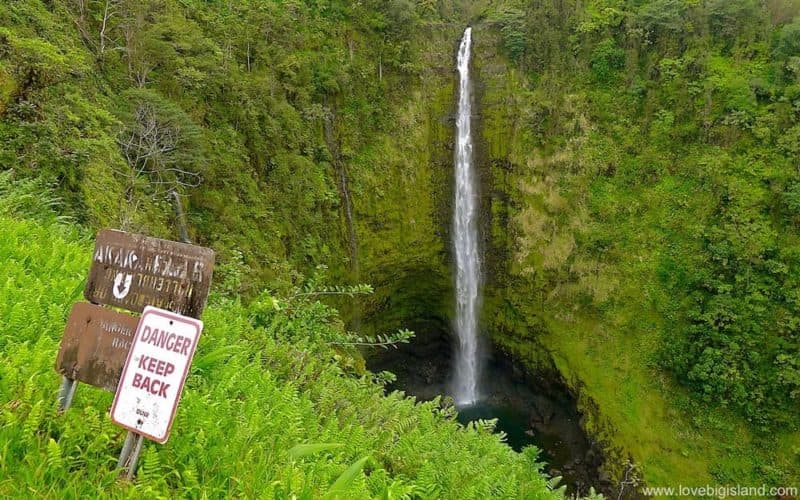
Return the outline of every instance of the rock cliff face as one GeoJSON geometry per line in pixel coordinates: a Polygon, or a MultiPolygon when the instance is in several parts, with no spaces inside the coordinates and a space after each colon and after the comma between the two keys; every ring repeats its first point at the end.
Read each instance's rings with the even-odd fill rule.
{"type": "MultiPolygon", "coordinates": [[[[384,177],[374,177],[370,171],[360,178],[358,169],[351,170],[362,279],[374,285],[377,294],[361,302],[361,328],[365,333],[389,331],[403,326],[416,332],[415,345],[398,354],[378,355],[373,368],[395,370],[409,387],[399,385],[426,399],[447,390],[448,347],[453,313],[451,226],[453,191],[453,141],[456,74],[450,69],[443,69],[423,77],[420,88],[412,92],[396,137],[388,138],[386,146],[408,147],[404,160],[385,165],[384,177]]],[[[541,312],[542,297],[535,283],[535,263],[520,267],[521,253],[531,246],[544,243],[543,234],[525,235],[526,226],[541,217],[545,225],[550,217],[542,207],[530,204],[524,196],[537,179],[529,177],[533,161],[523,122],[528,111],[517,93],[526,92],[525,78],[501,56],[498,37],[487,25],[478,24],[475,28],[474,86],[475,90],[476,160],[480,177],[482,247],[486,280],[481,332],[503,360],[510,355],[517,364],[517,368],[551,384],[563,384],[577,400],[584,428],[600,429],[597,404],[580,394],[581,379],[561,377],[553,353],[544,344],[547,327],[541,312]],[[521,249],[520,239],[531,240],[521,249]]],[[[623,462],[619,448],[605,435],[600,446],[611,456],[606,465],[604,488],[608,491],[621,468],[611,464],[623,462]]],[[[451,68],[454,54],[437,54],[440,68],[451,68]]]]}
{"type": "MultiPolygon", "coordinates": [[[[452,292],[449,239],[452,170],[454,85],[450,51],[440,50],[429,53],[432,66],[408,89],[407,98],[397,110],[392,134],[371,139],[372,145],[351,158],[348,167],[360,266],[360,279],[374,286],[376,293],[361,302],[362,313],[366,319],[361,326],[364,333],[392,331],[404,326],[420,332],[447,330],[451,312],[452,292]]],[[[451,40],[443,41],[444,48],[453,44],[451,40]]]]}
{"type": "MultiPolygon", "coordinates": [[[[659,276],[661,258],[673,250],[665,244],[677,233],[669,224],[694,224],[693,217],[708,217],[703,196],[688,198],[669,179],[648,192],[610,195],[623,191],[627,181],[614,179],[614,169],[630,163],[637,174],[647,176],[646,165],[660,160],[650,152],[639,150],[640,144],[614,144],[625,118],[608,118],[614,109],[622,116],[621,102],[610,102],[607,89],[594,93],[571,83],[572,74],[551,74],[539,85],[543,73],[526,73],[504,57],[499,33],[487,21],[474,24],[473,72],[477,104],[474,112],[482,217],[480,217],[486,279],[481,332],[500,351],[526,370],[562,381],[576,399],[584,430],[599,443],[606,458],[602,474],[603,483],[617,487],[623,479],[654,485],[675,483],[714,484],[715,480],[765,481],[765,463],[778,477],[791,477],[796,468],[792,449],[800,444],[796,430],[769,439],[766,449],[752,444],[767,439],[724,407],[699,407],[658,364],[664,336],[674,335],[681,308],[659,276]]],[[[449,232],[452,202],[452,116],[455,101],[452,72],[457,31],[450,42],[450,54],[438,54],[441,71],[422,80],[420,91],[410,93],[411,158],[378,182],[390,204],[355,202],[367,249],[362,249],[363,279],[376,285],[378,294],[365,305],[366,327],[375,331],[407,326],[417,333],[423,345],[440,345],[449,333],[452,313],[452,261],[449,232]],[[414,212],[414,223],[396,215],[403,213],[400,206],[414,212]]],[[[696,244],[690,235],[683,240],[684,249],[696,244]]],[[[640,148],[659,148],[657,138],[640,148]]]]}

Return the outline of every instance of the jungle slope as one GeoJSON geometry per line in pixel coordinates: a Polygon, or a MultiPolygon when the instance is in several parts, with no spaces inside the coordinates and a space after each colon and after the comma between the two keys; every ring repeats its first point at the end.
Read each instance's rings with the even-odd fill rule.
{"type": "Polygon", "coordinates": [[[489,270],[485,329],[496,342],[534,366],[555,366],[580,395],[589,430],[617,451],[614,474],[619,481],[625,459],[632,457],[640,475],[649,485],[708,484],[797,485],[800,481],[800,340],[798,336],[800,267],[797,233],[798,146],[800,139],[800,7],[797,2],[769,2],[765,11],[752,1],[687,2],[664,0],[640,3],[606,0],[586,2],[485,2],[475,35],[475,61],[481,103],[482,159],[489,270]]]}
{"type": "Polygon", "coordinates": [[[0,167],[19,179],[37,179],[53,186],[64,203],[59,211],[91,229],[111,227],[173,239],[182,235],[172,192],[178,193],[191,241],[214,248],[222,267],[216,278],[237,287],[224,292],[248,300],[265,288],[282,293],[323,267],[337,284],[369,283],[376,293],[350,301],[335,301],[350,325],[370,335],[404,329],[447,328],[452,293],[447,251],[452,160],[453,54],[467,15],[461,1],[415,3],[405,0],[354,2],[239,2],[115,1],[107,13],[102,2],[23,0],[0,4],[0,167]],[[241,280],[225,280],[228,273],[241,274],[241,280]]]}
{"type": "Polygon", "coordinates": [[[395,393],[386,396],[379,379],[358,369],[358,356],[335,345],[346,338],[336,313],[313,297],[302,299],[264,294],[247,306],[218,292],[233,285],[219,282],[204,316],[205,327],[168,444],[145,443],[136,482],[120,481],[114,467],[125,433],[106,417],[112,394],[83,384],[77,391],[73,406],[64,415],[57,414],[55,397],[60,379],[53,366],[68,310],[81,297],[92,246],[91,234],[83,228],[56,220],[46,186],[36,182],[11,183],[8,174],[0,174],[0,255],[5,275],[0,285],[0,496],[7,498],[54,497],[130,498],[153,497],[399,498],[410,496],[432,498],[563,498],[562,492],[550,491],[536,461],[536,449],[516,454],[483,424],[463,427],[454,420],[452,408],[443,410],[436,402],[418,404],[395,393]]]}
{"type": "Polygon", "coordinates": [[[273,288],[287,288],[300,275],[326,264],[341,281],[359,281],[361,276],[378,287],[372,304],[385,304],[390,297],[382,285],[411,274],[431,276],[431,290],[417,302],[438,304],[449,286],[439,214],[449,196],[447,180],[452,90],[451,51],[464,24],[460,2],[414,3],[405,0],[354,2],[179,2],[172,0],[129,1],[93,2],[22,0],[0,4],[0,169],[13,170],[16,177],[43,179],[53,183],[65,204],[62,210],[90,228],[113,227],[173,238],[180,234],[171,192],[176,191],[186,213],[188,236],[197,243],[214,247],[223,261],[237,261],[250,276],[237,291],[249,297],[267,283],[273,288]]]}

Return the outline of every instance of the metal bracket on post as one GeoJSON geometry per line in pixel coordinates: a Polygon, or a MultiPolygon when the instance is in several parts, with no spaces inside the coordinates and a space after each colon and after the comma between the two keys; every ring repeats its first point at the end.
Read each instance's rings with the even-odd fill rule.
{"type": "Polygon", "coordinates": [[[58,411],[63,412],[70,408],[76,390],[78,385],[78,381],[74,379],[71,379],[65,376],[62,380],[57,399],[58,399],[58,411]]]}
{"type": "Polygon", "coordinates": [[[129,431],[128,432],[118,460],[117,467],[119,469],[125,469],[125,479],[132,480],[135,474],[144,439],[142,435],[129,431]]]}

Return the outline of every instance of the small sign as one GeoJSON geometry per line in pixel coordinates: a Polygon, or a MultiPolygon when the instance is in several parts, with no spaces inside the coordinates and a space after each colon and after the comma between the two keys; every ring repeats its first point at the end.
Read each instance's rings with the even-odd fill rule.
{"type": "Polygon", "coordinates": [[[84,293],[87,300],[139,312],[149,305],[177,312],[190,317],[199,318],[205,306],[211,283],[215,255],[213,249],[114,230],[103,230],[98,233],[92,260],[92,264],[84,293]]]}
{"type": "Polygon", "coordinates": [[[68,378],[76,380],[114,392],[117,387],[140,318],[87,303],[75,303],[70,313],[56,362],[56,371],[68,378]]]}
{"type": "Polygon", "coordinates": [[[111,419],[119,425],[159,443],[163,444],[167,441],[183,387],[203,326],[200,320],[183,316],[164,310],[148,306],[144,310],[124,368],[111,410],[111,419]]]}

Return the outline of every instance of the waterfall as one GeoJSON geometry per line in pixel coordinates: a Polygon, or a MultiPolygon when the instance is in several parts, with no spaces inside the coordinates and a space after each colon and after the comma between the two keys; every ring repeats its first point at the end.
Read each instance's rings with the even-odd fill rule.
{"type": "Polygon", "coordinates": [[[478,387],[480,371],[478,332],[478,319],[481,283],[477,217],[478,213],[477,176],[472,156],[473,146],[471,123],[472,101],[469,68],[471,49],[471,27],[467,27],[459,47],[457,63],[459,75],[459,93],[456,131],[455,166],[455,197],[453,242],[456,260],[456,329],[457,339],[453,393],[457,406],[467,406],[477,402],[480,396],[478,387]]]}

